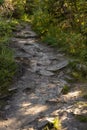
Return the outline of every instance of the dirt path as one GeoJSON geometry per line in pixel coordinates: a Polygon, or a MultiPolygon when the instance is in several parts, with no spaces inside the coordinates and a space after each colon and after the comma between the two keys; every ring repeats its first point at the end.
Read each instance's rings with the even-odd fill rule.
{"type": "Polygon", "coordinates": [[[12,43],[14,47],[15,53],[15,57],[16,61],[22,65],[24,69],[24,73],[21,77],[12,87],[13,90],[17,89],[16,93],[11,100],[8,100],[8,104],[4,109],[6,112],[6,119],[0,120],[0,130],[42,130],[43,126],[47,123],[47,119],[52,118],[59,116],[62,123],[63,129],[64,130],[87,130],[87,123],[80,123],[74,116],[75,112],[80,112],[80,110],[76,108],[77,107],[73,105],[77,103],[77,101],[81,100],[83,100],[78,97],[79,93],[79,91],[74,90],[65,95],[62,94],[62,90],[65,85],[71,86],[66,82],[65,78],[71,78],[66,74],[71,71],[68,67],[69,59],[64,56],[65,55],[60,52],[60,50],[55,51],[55,49],[53,49],[45,45],[38,43],[38,38],[36,34],[32,31],[29,25],[26,25],[25,28],[16,33],[16,37],[12,38],[12,43]]]}

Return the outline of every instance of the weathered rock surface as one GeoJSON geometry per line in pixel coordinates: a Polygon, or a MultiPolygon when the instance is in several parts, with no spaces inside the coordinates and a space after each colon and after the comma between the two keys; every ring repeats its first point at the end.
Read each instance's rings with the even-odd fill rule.
{"type": "Polygon", "coordinates": [[[63,61],[59,63],[48,67],[47,70],[52,71],[57,71],[67,66],[69,62],[67,61],[69,60],[64,60],[66,61],[63,61]]]}
{"type": "Polygon", "coordinates": [[[51,76],[55,74],[49,71],[43,70],[42,71],[41,69],[40,74],[46,76],[51,76]]]}

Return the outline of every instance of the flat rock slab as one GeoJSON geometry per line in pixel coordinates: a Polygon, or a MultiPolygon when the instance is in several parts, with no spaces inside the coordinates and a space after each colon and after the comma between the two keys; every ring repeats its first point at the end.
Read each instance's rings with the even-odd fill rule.
{"type": "Polygon", "coordinates": [[[39,38],[37,36],[29,35],[17,35],[14,37],[19,38],[25,38],[23,39],[30,38],[39,38]]]}
{"type": "Polygon", "coordinates": [[[30,32],[26,31],[24,32],[18,33],[14,36],[17,38],[25,38],[23,39],[30,38],[36,38],[40,37],[33,32],[34,31],[28,31],[30,32]]]}
{"type": "Polygon", "coordinates": [[[66,61],[63,61],[58,64],[53,65],[48,67],[47,70],[50,71],[57,71],[64,68],[65,67],[69,64],[69,61],[65,60],[66,61]]]}
{"type": "Polygon", "coordinates": [[[53,76],[55,74],[51,72],[46,70],[40,70],[39,74],[43,75],[44,76],[53,76]]]}
{"type": "Polygon", "coordinates": [[[50,60],[46,59],[42,59],[38,61],[38,65],[41,65],[46,66],[50,64],[52,62],[50,60]]]}

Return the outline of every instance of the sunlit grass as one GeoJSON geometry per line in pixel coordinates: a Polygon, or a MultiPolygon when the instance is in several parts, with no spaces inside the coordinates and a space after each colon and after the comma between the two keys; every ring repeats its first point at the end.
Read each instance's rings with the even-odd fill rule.
{"type": "Polygon", "coordinates": [[[57,117],[56,118],[49,120],[51,119],[48,119],[49,123],[42,129],[44,130],[62,130],[62,127],[60,119],[57,117]]]}

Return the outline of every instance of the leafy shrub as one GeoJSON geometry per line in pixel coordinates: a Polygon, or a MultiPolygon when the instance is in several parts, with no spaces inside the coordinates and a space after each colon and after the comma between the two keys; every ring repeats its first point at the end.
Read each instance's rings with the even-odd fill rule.
{"type": "Polygon", "coordinates": [[[67,34],[66,37],[65,41],[67,45],[67,47],[70,49],[67,49],[71,54],[76,55],[80,54],[83,49],[85,48],[85,44],[86,40],[81,34],[82,33],[80,33],[71,32],[67,34]]]}
{"type": "Polygon", "coordinates": [[[8,22],[2,20],[1,22],[0,20],[0,37],[2,37],[2,36],[11,34],[12,30],[11,32],[11,27],[8,22]]]}
{"type": "Polygon", "coordinates": [[[0,0],[0,4],[1,6],[4,2],[4,0],[0,0]]]}
{"type": "Polygon", "coordinates": [[[83,62],[85,61],[81,61],[83,60],[77,58],[77,59],[69,63],[69,66],[71,69],[70,75],[74,78],[74,80],[78,81],[82,81],[82,82],[86,80],[87,78],[87,65],[83,62]]]}
{"type": "Polygon", "coordinates": [[[12,16],[15,18],[19,18],[18,19],[22,17],[22,16],[25,12],[25,10],[26,0],[14,0],[16,1],[13,0],[12,2],[13,8],[13,12],[12,16]]]}
{"type": "Polygon", "coordinates": [[[45,34],[48,30],[50,20],[50,16],[47,11],[44,12],[40,9],[35,12],[33,18],[32,16],[32,20],[34,28],[38,33],[42,35],[45,34]]]}
{"type": "Polygon", "coordinates": [[[58,27],[54,25],[51,25],[48,29],[48,30],[44,37],[43,36],[43,41],[44,41],[54,46],[56,46],[60,47],[65,45],[66,47],[65,42],[65,40],[66,34],[58,27]]]}
{"type": "Polygon", "coordinates": [[[80,55],[82,60],[87,61],[87,48],[84,48],[84,50],[82,50],[80,55]]]}
{"type": "Polygon", "coordinates": [[[75,32],[66,32],[59,28],[60,27],[54,26],[53,25],[49,27],[47,33],[44,35],[43,40],[44,41],[50,44],[58,46],[63,48],[66,52],[70,54],[75,55],[82,53],[82,52],[85,48],[86,38],[85,39],[83,35],[81,35],[81,33],[76,34],[75,32]]]}
{"type": "Polygon", "coordinates": [[[32,1],[31,6],[33,12],[32,19],[32,23],[34,27],[34,28],[39,34],[44,42],[46,42],[51,45],[60,47],[68,54],[70,54],[82,60],[87,61],[86,51],[87,49],[87,25],[86,27],[87,21],[85,17],[87,16],[86,13],[86,4],[87,4],[86,0],[83,1],[85,2],[79,1],[76,3],[73,1],[60,1],[52,0],[48,1],[48,0],[41,1],[39,2],[38,0],[36,1],[32,1]]]}

